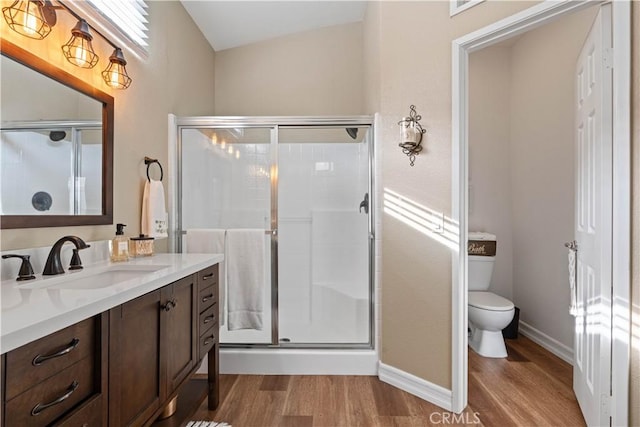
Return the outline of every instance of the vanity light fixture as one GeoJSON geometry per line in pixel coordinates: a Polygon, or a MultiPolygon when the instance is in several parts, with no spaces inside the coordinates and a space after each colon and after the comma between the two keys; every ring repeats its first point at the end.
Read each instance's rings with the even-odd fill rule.
{"type": "Polygon", "coordinates": [[[56,23],[56,16],[55,7],[47,0],[21,0],[14,1],[12,5],[7,7],[2,8],[3,15],[10,28],[21,35],[38,40],[42,40],[50,33],[52,28],[56,23]]]}
{"type": "Polygon", "coordinates": [[[126,70],[126,64],[127,64],[122,51],[120,48],[116,47],[109,59],[110,62],[106,69],[102,72],[102,76],[106,84],[111,87],[117,89],[125,89],[129,87],[132,81],[126,70]]]}
{"type": "Polygon", "coordinates": [[[90,33],[89,25],[87,23],[84,19],[79,19],[76,25],[71,31],[72,35],[70,39],[66,44],[61,47],[64,55],[70,63],[82,68],[92,68],[97,64],[99,57],[95,52],[92,45],[93,36],[90,33]]]}
{"type": "Polygon", "coordinates": [[[422,150],[421,142],[422,142],[423,135],[426,131],[420,124],[421,116],[417,114],[416,108],[414,105],[410,105],[410,115],[397,123],[400,127],[400,135],[401,137],[399,145],[402,149],[403,153],[409,157],[410,162],[410,166],[414,166],[415,158],[422,150]]]}
{"type": "Polygon", "coordinates": [[[56,9],[65,10],[79,20],[71,31],[72,36],[67,43],[62,46],[62,50],[66,59],[72,64],[82,68],[92,69],[98,63],[99,59],[92,46],[93,37],[90,28],[115,49],[109,59],[109,64],[101,74],[106,84],[115,89],[126,89],[132,84],[132,78],[127,74],[126,63],[122,50],[68,7],[64,3],[59,2],[60,6],[53,6],[50,0],[15,0],[11,6],[2,8],[3,15],[9,27],[18,33],[30,38],[42,40],[51,32],[52,28],[57,22],[56,9]]]}

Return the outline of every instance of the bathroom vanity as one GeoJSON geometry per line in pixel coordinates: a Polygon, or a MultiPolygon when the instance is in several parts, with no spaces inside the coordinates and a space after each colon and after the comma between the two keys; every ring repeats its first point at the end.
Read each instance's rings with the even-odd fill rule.
{"type": "Polygon", "coordinates": [[[176,409],[176,396],[180,397],[177,414],[163,422],[168,425],[180,425],[183,416],[190,416],[187,406],[195,410],[207,393],[209,409],[215,409],[218,403],[218,264],[223,255],[179,254],[159,254],[153,257],[136,259],[126,263],[104,263],[91,266],[82,271],[25,282],[2,282],[2,422],[2,426],[149,426],[159,417],[171,415],[176,409]],[[190,379],[208,354],[208,377],[206,381],[190,379]]]}

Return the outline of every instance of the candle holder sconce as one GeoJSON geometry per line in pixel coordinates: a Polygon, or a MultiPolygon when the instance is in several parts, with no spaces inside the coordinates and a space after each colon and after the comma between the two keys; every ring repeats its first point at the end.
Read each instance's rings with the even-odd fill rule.
{"type": "Polygon", "coordinates": [[[422,150],[421,142],[422,142],[423,135],[426,131],[419,122],[422,117],[417,114],[416,108],[414,105],[410,105],[410,115],[397,123],[400,127],[400,143],[398,144],[401,148],[404,154],[409,156],[410,166],[414,166],[415,158],[422,150]]]}

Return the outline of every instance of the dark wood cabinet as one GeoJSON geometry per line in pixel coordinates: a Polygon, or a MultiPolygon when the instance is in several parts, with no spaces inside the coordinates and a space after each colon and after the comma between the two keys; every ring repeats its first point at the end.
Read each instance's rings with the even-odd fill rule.
{"type": "Polygon", "coordinates": [[[208,380],[209,408],[214,410],[218,403],[218,266],[214,265],[114,308],[14,350],[2,356],[2,427],[20,426],[79,426],[100,427],[148,426],[161,414],[168,403],[178,395],[207,354],[209,358],[209,376],[208,380]]]}
{"type": "Polygon", "coordinates": [[[165,398],[171,398],[178,387],[189,375],[198,360],[197,347],[197,326],[196,305],[197,291],[195,275],[190,275],[162,289],[162,300],[161,331],[160,335],[163,348],[162,353],[168,355],[165,359],[166,365],[165,398]]]}
{"type": "Polygon", "coordinates": [[[39,426],[50,425],[58,426],[77,425],[101,426],[107,423],[106,397],[108,384],[107,379],[107,352],[108,322],[106,313],[90,318],[7,353],[2,357],[3,383],[3,425],[9,427],[39,426]],[[79,419],[87,420],[82,422],[70,421],[79,419]],[[90,416],[86,410],[91,407],[90,416]]]}
{"type": "Polygon", "coordinates": [[[163,356],[161,349],[161,290],[157,290],[112,309],[109,313],[110,323],[109,356],[109,425],[118,427],[143,425],[160,407],[164,399],[162,388],[165,379],[162,375],[161,363],[163,356]]]}

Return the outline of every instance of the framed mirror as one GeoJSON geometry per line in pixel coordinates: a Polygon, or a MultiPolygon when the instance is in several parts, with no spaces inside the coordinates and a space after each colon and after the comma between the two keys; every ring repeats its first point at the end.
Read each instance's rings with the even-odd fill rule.
{"type": "Polygon", "coordinates": [[[1,87],[2,91],[1,103],[2,119],[0,130],[0,227],[4,229],[113,224],[113,168],[114,100],[111,96],[15,45],[3,40],[0,46],[1,87]]]}

